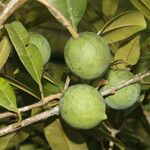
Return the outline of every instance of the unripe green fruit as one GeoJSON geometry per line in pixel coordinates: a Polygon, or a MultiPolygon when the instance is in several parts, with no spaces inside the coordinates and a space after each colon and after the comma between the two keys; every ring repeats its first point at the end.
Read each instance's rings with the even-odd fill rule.
{"type": "Polygon", "coordinates": [[[84,79],[92,79],[96,78],[104,73],[108,66],[110,62],[110,53],[108,45],[105,42],[101,37],[94,33],[88,32],[87,32],[80,34],[81,35],[77,38],[70,38],[67,43],[65,47],[64,54],[65,60],[70,70],[78,76],[84,79]]]}
{"type": "MultiPolygon", "coordinates": [[[[121,89],[116,92],[115,94],[107,96],[104,101],[105,101],[108,106],[114,109],[119,109],[117,110],[124,109],[125,109],[133,105],[137,100],[140,94],[140,89],[141,89],[139,84],[135,83],[135,84],[128,85],[128,86],[121,89]]],[[[130,72],[126,70],[117,69],[115,70],[111,70],[108,72],[108,76],[107,81],[108,79],[108,84],[101,89],[104,90],[105,90],[115,86],[124,82],[132,78],[133,78],[134,75],[130,72]]]]}
{"type": "Polygon", "coordinates": [[[103,102],[103,98],[96,89],[88,85],[82,84],[78,84],[68,88],[64,93],[59,103],[60,113],[63,119],[71,126],[75,128],[82,129],[89,129],[94,127],[99,124],[102,120],[106,119],[107,117],[105,113],[105,103],[103,102]]]}
{"type": "Polygon", "coordinates": [[[43,63],[44,65],[49,61],[51,54],[51,49],[49,44],[46,38],[40,34],[32,32],[29,32],[30,36],[30,43],[31,43],[37,46],[39,49],[41,53],[43,59],[43,63]]]}

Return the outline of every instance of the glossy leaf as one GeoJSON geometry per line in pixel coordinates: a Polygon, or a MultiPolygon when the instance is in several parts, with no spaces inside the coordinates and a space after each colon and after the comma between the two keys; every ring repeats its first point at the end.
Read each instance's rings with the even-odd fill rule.
{"type": "Polygon", "coordinates": [[[0,106],[1,106],[11,111],[17,112],[17,107],[15,94],[12,88],[6,80],[2,78],[0,78],[0,106]]]}
{"type": "Polygon", "coordinates": [[[102,10],[104,15],[109,18],[113,16],[115,13],[117,9],[119,2],[119,0],[102,0],[102,10]]]}
{"type": "Polygon", "coordinates": [[[61,149],[66,150],[88,150],[87,146],[84,141],[84,140],[80,134],[79,133],[79,132],[74,129],[71,128],[67,126],[65,126],[65,128],[68,132],[68,133],[67,135],[66,132],[64,132],[63,128],[59,120],[58,119],[56,120],[47,126],[46,126],[44,130],[45,134],[45,136],[48,142],[52,148],[52,149],[59,150],[61,149]],[[71,136],[71,138],[68,137],[68,134],[71,136]],[[78,142],[73,142],[76,141],[78,142]]]}
{"type": "Polygon", "coordinates": [[[146,22],[143,15],[140,12],[136,11],[129,11],[131,12],[126,12],[115,17],[106,24],[98,34],[100,34],[108,43],[112,43],[125,39],[138,32],[146,28],[146,22]]]}
{"type": "Polygon", "coordinates": [[[11,48],[11,44],[8,39],[7,37],[3,37],[2,41],[0,43],[0,69],[1,69],[7,60],[9,56],[11,48]]]}
{"type": "Polygon", "coordinates": [[[142,13],[146,16],[144,17],[147,17],[150,21],[150,0],[130,0],[133,5],[142,13]]]}
{"type": "Polygon", "coordinates": [[[17,132],[1,137],[0,138],[0,144],[1,142],[0,146],[0,150],[4,150],[12,148],[24,141],[29,135],[30,134],[20,131],[22,132],[17,132]]]}
{"type": "Polygon", "coordinates": [[[6,28],[12,42],[16,50],[19,57],[23,64],[30,74],[35,81],[40,85],[43,69],[43,62],[41,54],[38,48],[34,45],[30,43],[29,42],[29,35],[28,33],[20,22],[13,22],[13,23],[5,25],[6,28]]]}
{"type": "Polygon", "coordinates": [[[82,18],[86,9],[87,1],[88,0],[49,0],[49,3],[52,3],[64,16],[73,26],[73,27],[77,27],[78,24],[82,18]]]}
{"type": "Polygon", "coordinates": [[[123,69],[127,67],[127,66],[131,66],[136,64],[139,59],[140,53],[140,45],[139,40],[140,40],[139,36],[137,37],[132,40],[126,45],[118,49],[115,54],[114,59],[117,60],[123,60],[124,63],[118,64],[117,67],[121,69],[123,69]]]}

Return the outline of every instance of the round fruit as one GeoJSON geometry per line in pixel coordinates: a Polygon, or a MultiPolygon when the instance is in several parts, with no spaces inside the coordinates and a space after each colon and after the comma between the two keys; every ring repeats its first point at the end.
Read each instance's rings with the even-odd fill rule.
{"type": "Polygon", "coordinates": [[[96,78],[104,73],[104,72],[107,68],[110,62],[110,51],[108,46],[104,40],[101,37],[94,33],[88,32],[87,32],[80,34],[81,35],[77,38],[70,38],[67,43],[65,47],[64,54],[65,60],[70,70],[78,76],[84,79],[92,79],[96,78]]]}
{"type": "MultiPolygon", "coordinates": [[[[133,105],[137,100],[140,94],[140,89],[141,89],[139,84],[135,83],[136,84],[132,84],[117,91],[115,94],[107,96],[105,99],[106,104],[110,107],[114,109],[125,109],[133,105]]],[[[130,72],[126,70],[117,69],[115,70],[110,70],[108,73],[108,84],[101,89],[104,90],[105,90],[115,86],[128,80],[132,78],[134,75],[130,72]]]]}
{"type": "Polygon", "coordinates": [[[44,65],[49,61],[51,53],[51,49],[49,44],[46,38],[42,35],[37,33],[31,32],[29,32],[30,36],[30,43],[31,43],[37,46],[39,49],[41,53],[43,60],[44,65]]]}
{"type": "Polygon", "coordinates": [[[82,129],[88,129],[92,128],[96,126],[103,120],[107,118],[106,114],[105,113],[105,103],[103,102],[103,98],[96,89],[88,85],[82,84],[78,84],[68,88],[64,93],[61,99],[60,100],[59,105],[60,109],[60,113],[63,119],[71,126],[75,128],[82,129]]]}

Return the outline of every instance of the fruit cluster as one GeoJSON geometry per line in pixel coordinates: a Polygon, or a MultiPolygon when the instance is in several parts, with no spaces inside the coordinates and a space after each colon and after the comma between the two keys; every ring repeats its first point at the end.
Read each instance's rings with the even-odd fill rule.
{"type": "MultiPolygon", "coordinates": [[[[96,126],[103,120],[107,118],[105,111],[105,104],[114,109],[125,109],[136,103],[137,100],[140,93],[140,88],[139,84],[133,84],[122,89],[118,91],[113,95],[109,95],[104,99],[98,91],[91,86],[82,84],[78,84],[70,87],[65,91],[60,101],[59,105],[60,109],[60,113],[62,117],[67,123],[73,127],[81,129],[87,129],[92,128],[96,126]]],[[[79,38],[74,39],[72,38],[68,41],[65,47],[64,54],[65,60],[67,65],[73,73],[83,79],[89,80],[94,79],[103,75],[107,71],[107,79],[109,83],[100,90],[101,91],[117,85],[128,80],[133,77],[132,73],[126,70],[121,70],[117,69],[108,71],[107,70],[109,66],[111,58],[109,47],[105,41],[99,36],[94,33],[87,32],[80,34],[79,38]]]]}
{"type": "MultiPolygon", "coordinates": [[[[92,128],[96,126],[103,120],[107,118],[105,111],[106,109],[106,105],[111,108],[120,110],[121,109],[125,109],[135,104],[140,94],[140,85],[136,83],[123,88],[112,95],[108,95],[107,97],[103,98],[100,93],[104,90],[108,89],[126,81],[132,78],[133,74],[126,70],[117,69],[113,70],[108,68],[111,61],[111,57],[110,50],[108,45],[101,37],[94,33],[88,32],[79,34],[81,35],[77,38],[70,38],[67,43],[64,50],[64,57],[67,65],[71,72],[82,79],[87,80],[92,80],[102,76],[106,73],[106,75],[108,82],[105,86],[98,91],[90,85],[82,84],[77,84],[69,87],[63,94],[61,98],[59,103],[60,113],[61,117],[71,126],[75,128],[84,129],[88,129],[92,128]]],[[[47,41],[40,35],[30,32],[30,42],[34,44],[38,47],[41,52],[43,59],[44,64],[46,64],[50,57],[51,50],[47,41]],[[43,49],[43,44],[45,46],[43,49]]]]}

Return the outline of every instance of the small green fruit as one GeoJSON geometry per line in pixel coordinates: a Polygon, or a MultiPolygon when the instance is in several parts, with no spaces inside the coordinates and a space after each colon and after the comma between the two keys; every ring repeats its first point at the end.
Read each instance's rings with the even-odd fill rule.
{"type": "Polygon", "coordinates": [[[60,109],[60,113],[63,119],[71,126],[75,128],[82,129],[89,129],[94,127],[99,124],[102,120],[106,119],[107,117],[105,113],[105,103],[103,102],[103,98],[96,89],[88,85],[83,84],[80,84],[69,87],[65,92],[60,100],[59,105],[60,109]]]}
{"type": "Polygon", "coordinates": [[[80,34],[81,35],[77,38],[70,38],[65,47],[64,54],[65,60],[70,70],[78,76],[84,79],[92,79],[96,78],[104,73],[108,66],[110,62],[110,53],[108,45],[105,42],[101,37],[94,33],[88,32],[87,32],[80,34]]]}
{"type": "MultiPolygon", "coordinates": [[[[136,83],[137,84],[132,84],[117,91],[115,94],[107,96],[104,101],[105,101],[108,106],[114,109],[119,109],[117,110],[124,109],[125,109],[131,106],[137,101],[140,94],[140,85],[136,83]]],[[[105,90],[115,86],[128,80],[132,78],[133,78],[134,75],[130,72],[126,70],[117,69],[115,70],[111,70],[108,72],[108,76],[107,81],[108,79],[108,84],[101,89],[104,90],[105,90]]]]}
{"type": "Polygon", "coordinates": [[[49,61],[51,54],[51,49],[49,44],[46,38],[40,34],[32,32],[29,32],[30,36],[30,43],[31,43],[37,46],[39,49],[41,53],[43,60],[44,65],[49,61]]]}

